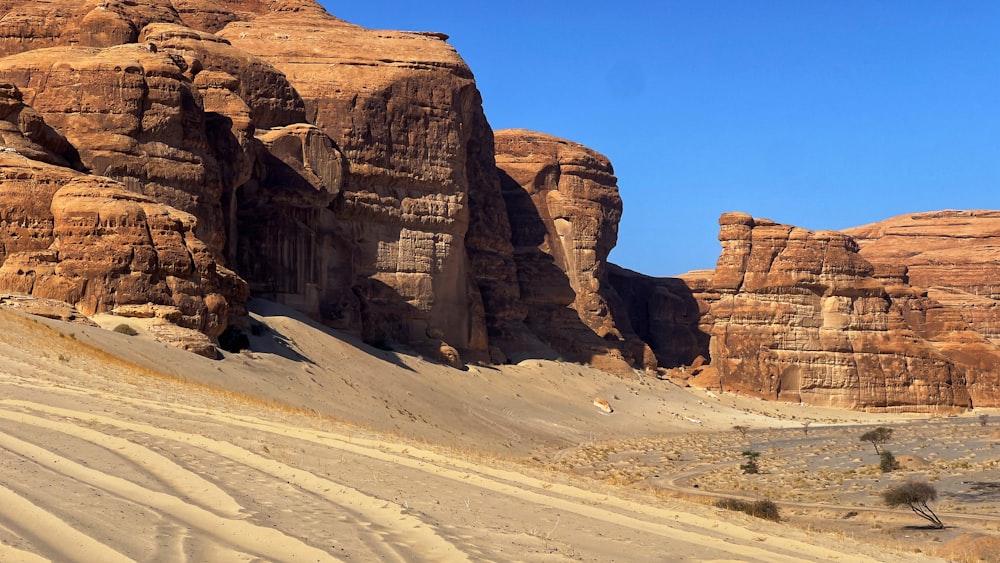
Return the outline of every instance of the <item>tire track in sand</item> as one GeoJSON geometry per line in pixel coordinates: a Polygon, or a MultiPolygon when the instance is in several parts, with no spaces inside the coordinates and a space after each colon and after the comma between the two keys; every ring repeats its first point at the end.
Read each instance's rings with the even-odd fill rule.
{"type": "MultiPolygon", "coordinates": [[[[274,560],[327,561],[339,561],[327,553],[308,545],[277,530],[263,527],[241,520],[221,517],[172,495],[151,490],[121,478],[95,470],[36,445],[0,432],[0,447],[31,460],[38,465],[75,480],[141,505],[148,506],[241,550],[274,560]]],[[[89,561],[105,561],[99,557],[85,559],[89,561]]],[[[61,542],[46,544],[54,548],[61,542]]]]}
{"type": "MultiPolygon", "coordinates": [[[[845,554],[782,538],[780,546],[760,546],[760,534],[737,526],[683,512],[645,505],[567,485],[553,484],[518,473],[467,462],[417,448],[288,425],[247,416],[174,404],[136,399],[135,404],[169,413],[203,417],[251,430],[295,438],[423,472],[433,476],[503,494],[520,500],[574,513],[593,520],[626,527],[704,548],[731,553],[738,558],[774,562],[801,562],[800,553],[809,553],[820,560],[842,561],[845,554]],[[724,533],[726,538],[740,543],[728,543],[718,536],[724,533]],[[714,530],[712,536],[697,529],[714,530]]],[[[300,479],[321,478],[253,454],[226,442],[222,443],[197,435],[186,435],[141,424],[108,419],[47,406],[24,402],[20,406],[75,418],[95,418],[101,422],[145,433],[182,440],[206,449],[239,450],[242,464],[249,455],[270,466],[270,472],[281,472],[279,466],[292,471],[298,485],[300,479]]],[[[877,561],[855,555],[856,561],[877,561]]],[[[0,403],[18,404],[17,400],[0,403]]]]}
{"type": "MultiPolygon", "coordinates": [[[[37,506],[4,486],[0,485],[0,517],[7,525],[17,529],[66,561],[85,563],[96,561],[111,563],[128,563],[132,560],[108,546],[75,529],[53,514],[37,506]]],[[[47,559],[0,544],[0,561],[49,561],[47,559]]]]}
{"type": "Polygon", "coordinates": [[[5,419],[19,424],[52,430],[84,440],[109,450],[133,462],[168,486],[181,498],[188,498],[192,502],[223,517],[230,518],[242,518],[246,516],[242,506],[231,496],[213,483],[186,469],[162,455],[128,440],[77,425],[33,416],[25,413],[0,410],[0,419],[5,419]]]}
{"type": "MultiPolygon", "coordinates": [[[[402,562],[409,560],[406,553],[399,553],[400,548],[407,550],[419,549],[420,560],[469,561],[468,556],[446,540],[418,518],[405,512],[402,506],[392,502],[367,495],[356,489],[262,456],[228,442],[220,441],[197,434],[165,429],[145,424],[26,401],[0,400],[0,405],[13,406],[82,421],[93,421],[115,427],[182,443],[205,450],[293,485],[361,517],[358,525],[369,526],[383,541],[376,551],[383,557],[390,557],[402,562]]],[[[61,425],[59,430],[85,440],[94,431],[72,424],[51,422],[44,424],[61,425]]],[[[28,423],[37,418],[11,411],[0,417],[21,418],[28,423]]],[[[197,491],[191,493],[201,505],[206,502],[197,491]]],[[[0,447],[8,447],[4,435],[0,433],[0,447]]],[[[173,414],[184,413],[184,408],[169,409],[173,414]]],[[[253,553],[249,545],[233,543],[253,553]]],[[[211,534],[212,527],[198,527],[211,534]]],[[[150,402],[152,406],[162,409],[162,405],[150,402]]],[[[108,477],[138,487],[121,479],[108,477]]],[[[20,440],[7,436],[7,440],[20,440]]],[[[23,442],[25,448],[32,445],[23,442]]]]}

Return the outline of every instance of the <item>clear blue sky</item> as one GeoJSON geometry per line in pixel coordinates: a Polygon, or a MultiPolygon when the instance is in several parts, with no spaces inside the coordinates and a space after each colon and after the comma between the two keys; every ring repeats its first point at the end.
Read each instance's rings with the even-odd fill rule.
{"type": "Polygon", "coordinates": [[[610,261],[647,274],[661,276],[714,266],[719,253],[717,217],[732,209],[812,229],[837,229],[864,224],[905,213],[930,210],[994,208],[1000,179],[1000,1],[711,0],[593,2],[514,1],[481,3],[467,0],[348,2],[328,0],[323,3],[335,16],[369,28],[440,31],[448,34],[475,74],[493,128],[525,127],[577,141],[609,156],[615,168],[625,207],[618,244],[610,261]]]}

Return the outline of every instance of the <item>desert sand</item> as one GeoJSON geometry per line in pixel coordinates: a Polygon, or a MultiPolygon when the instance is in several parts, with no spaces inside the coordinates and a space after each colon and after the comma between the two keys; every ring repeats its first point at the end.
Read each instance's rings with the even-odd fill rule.
{"type": "Polygon", "coordinates": [[[250,350],[210,360],[160,344],[145,335],[144,320],[99,317],[102,329],[0,311],[0,561],[930,561],[938,547],[966,533],[998,535],[997,495],[990,487],[998,472],[996,441],[973,414],[957,418],[861,413],[774,403],[690,389],[641,374],[627,380],[577,364],[529,360],[516,365],[448,368],[406,351],[378,351],[263,300],[251,303],[257,328],[250,350]],[[947,530],[930,532],[912,513],[878,506],[880,488],[915,472],[953,493],[938,499],[947,530]],[[876,423],[896,429],[889,447],[916,468],[885,477],[877,472],[878,458],[856,436],[876,423]],[[719,495],[772,499],[781,505],[783,522],[774,523],[713,507],[719,495]],[[741,475],[739,450],[761,450],[762,475],[741,475]],[[132,337],[106,329],[127,321],[140,333],[132,337]],[[594,406],[596,397],[608,401],[613,413],[594,406]]]}

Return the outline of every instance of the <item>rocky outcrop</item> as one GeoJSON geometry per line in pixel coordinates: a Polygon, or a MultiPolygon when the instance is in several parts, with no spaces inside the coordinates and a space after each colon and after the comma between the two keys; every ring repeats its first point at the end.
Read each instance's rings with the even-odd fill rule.
{"type": "Polygon", "coordinates": [[[496,162],[502,173],[503,193],[511,225],[521,296],[528,309],[526,322],[533,331],[561,353],[576,361],[584,361],[609,370],[627,371],[632,367],[656,367],[652,351],[632,332],[627,311],[608,279],[606,258],[615,244],[622,205],[612,167],[605,157],[581,145],[539,133],[522,130],[504,130],[496,133],[496,162]]]}
{"type": "Polygon", "coordinates": [[[858,241],[861,255],[881,270],[894,270],[911,285],[923,289],[936,306],[922,315],[927,336],[941,352],[968,367],[969,391],[976,405],[989,406],[1000,404],[1000,356],[995,348],[1000,342],[1000,286],[996,281],[1000,273],[1000,212],[980,210],[965,211],[947,210],[898,216],[878,223],[844,230],[858,241]]]}
{"type": "MultiPolygon", "coordinates": [[[[326,218],[301,219],[301,206],[292,225],[272,223],[272,230],[293,231],[304,225],[295,245],[306,247],[317,234],[327,238],[327,263],[313,264],[331,281],[319,284],[319,311],[310,305],[307,310],[334,324],[360,325],[364,338],[373,343],[408,342],[433,352],[444,341],[470,359],[485,358],[491,332],[499,343],[518,336],[524,313],[517,298],[516,277],[504,214],[498,212],[499,182],[493,161],[491,136],[470,69],[440,34],[374,31],[347,24],[304,2],[297,12],[283,8],[247,21],[233,21],[218,33],[235,47],[260,56],[285,74],[305,103],[307,120],[331,137],[350,164],[338,198],[327,209],[311,211],[326,218]]],[[[250,276],[250,283],[265,282],[268,273],[250,276]]],[[[252,204],[239,210],[244,217],[253,217],[252,204]]],[[[271,221],[290,221],[275,216],[271,221]]]]}
{"type": "Polygon", "coordinates": [[[0,271],[0,287],[13,292],[72,303],[87,316],[123,305],[149,302],[176,307],[180,312],[176,324],[199,331],[214,338],[228,326],[230,296],[236,296],[235,302],[246,302],[245,285],[231,272],[218,265],[208,248],[195,236],[195,217],[129,191],[113,180],[76,173],[63,168],[36,162],[24,163],[22,157],[0,153],[0,169],[6,178],[2,184],[7,202],[30,200],[32,205],[11,204],[11,209],[23,216],[7,218],[2,243],[6,251],[0,271]],[[22,229],[10,228],[19,223],[22,229]]]}
{"type": "MultiPolygon", "coordinates": [[[[711,327],[710,359],[723,388],[774,399],[801,401],[810,404],[869,409],[971,407],[968,366],[941,352],[928,337],[957,328],[931,322],[940,306],[909,286],[883,284],[875,267],[861,256],[856,241],[843,233],[827,231],[815,232],[731,212],[720,219],[722,251],[709,293],[710,309],[705,324],[711,327]]],[[[977,339],[975,332],[963,331],[965,337],[977,339]]]]}
{"type": "Polygon", "coordinates": [[[861,255],[877,267],[904,269],[908,284],[927,289],[929,296],[943,304],[961,308],[964,316],[978,331],[995,343],[1000,343],[1000,241],[1000,211],[939,211],[898,216],[881,222],[844,230],[858,241],[861,255]]]}
{"type": "Polygon", "coordinates": [[[22,313],[68,322],[90,326],[98,326],[73,306],[61,300],[45,299],[22,295],[12,294],[0,295],[0,308],[15,310],[22,313]]]}
{"type": "Polygon", "coordinates": [[[249,291],[293,306],[335,327],[357,331],[371,344],[387,347],[404,344],[458,367],[465,361],[520,359],[530,355],[561,356],[627,374],[637,367],[689,368],[720,387],[765,397],[870,409],[943,408],[1000,404],[1000,330],[995,249],[1000,235],[1000,212],[945,212],[902,217],[842,233],[810,231],[731,213],[721,219],[723,251],[716,270],[657,280],[607,264],[622,208],[611,164],[597,152],[567,141],[523,130],[491,132],[471,70],[441,33],[373,31],[340,21],[312,0],[0,1],[0,290],[71,302],[83,312],[155,317],[158,335],[209,356],[226,326],[243,321],[249,291]]]}
{"type": "Polygon", "coordinates": [[[654,278],[608,263],[607,268],[608,281],[626,306],[631,330],[653,351],[659,368],[674,368],[696,364],[709,356],[709,334],[704,331],[701,325],[702,312],[700,304],[688,282],[680,278],[654,278]]]}
{"type": "Polygon", "coordinates": [[[118,179],[130,190],[150,196],[160,202],[197,216],[199,235],[214,251],[220,252],[226,242],[220,200],[224,184],[214,149],[208,142],[204,111],[187,74],[191,69],[181,57],[152,51],[145,45],[132,44],[108,49],[66,48],[43,49],[0,59],[0,79],[14,83],[49,125],[60,132],[78,151],[83,164],[92,174],[118,179]]]}
{"type": "MultiPolygon", "coordinates": [[[[294,305],[335,326],[357,329],[372,343],[407,342],[434,352],[451,345],[466,358],[504,357],[527,341],[498,173],[493,160],[493,140],[470,69],[441,34],[372,31],[339,21],[310,0],[112,2],[0,2],[0,76],[18,86],[33,107],[79,156],[51,147],[37,155],[123,182],[125,188],[197,218],[191,224],[218,264],[227,261],[246,275],[255,290],[294,305]]],[[[239,309],[238,294],[223,296],[239,309]]]]}

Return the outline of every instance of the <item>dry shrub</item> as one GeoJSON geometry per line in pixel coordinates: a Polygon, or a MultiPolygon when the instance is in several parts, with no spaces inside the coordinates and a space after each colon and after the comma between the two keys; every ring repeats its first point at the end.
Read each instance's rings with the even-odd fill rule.
{"type": "Polygon", "coordinates": [[[746,501],[739,499],[725,498],[718,501],[715,506],[726,510],[737,511],[756,517],[777,522],[780,522],[780,513],[779,509],[775,503],[769,500],[746,501]]]}
{"type": "Polygon", "coordinates": [[[116,326],[113,330],[115,332],[130,336],[134,336],[138,334],[138,333],[134,328],[129,325],[125,323],[121,323],[116,326]]]}

